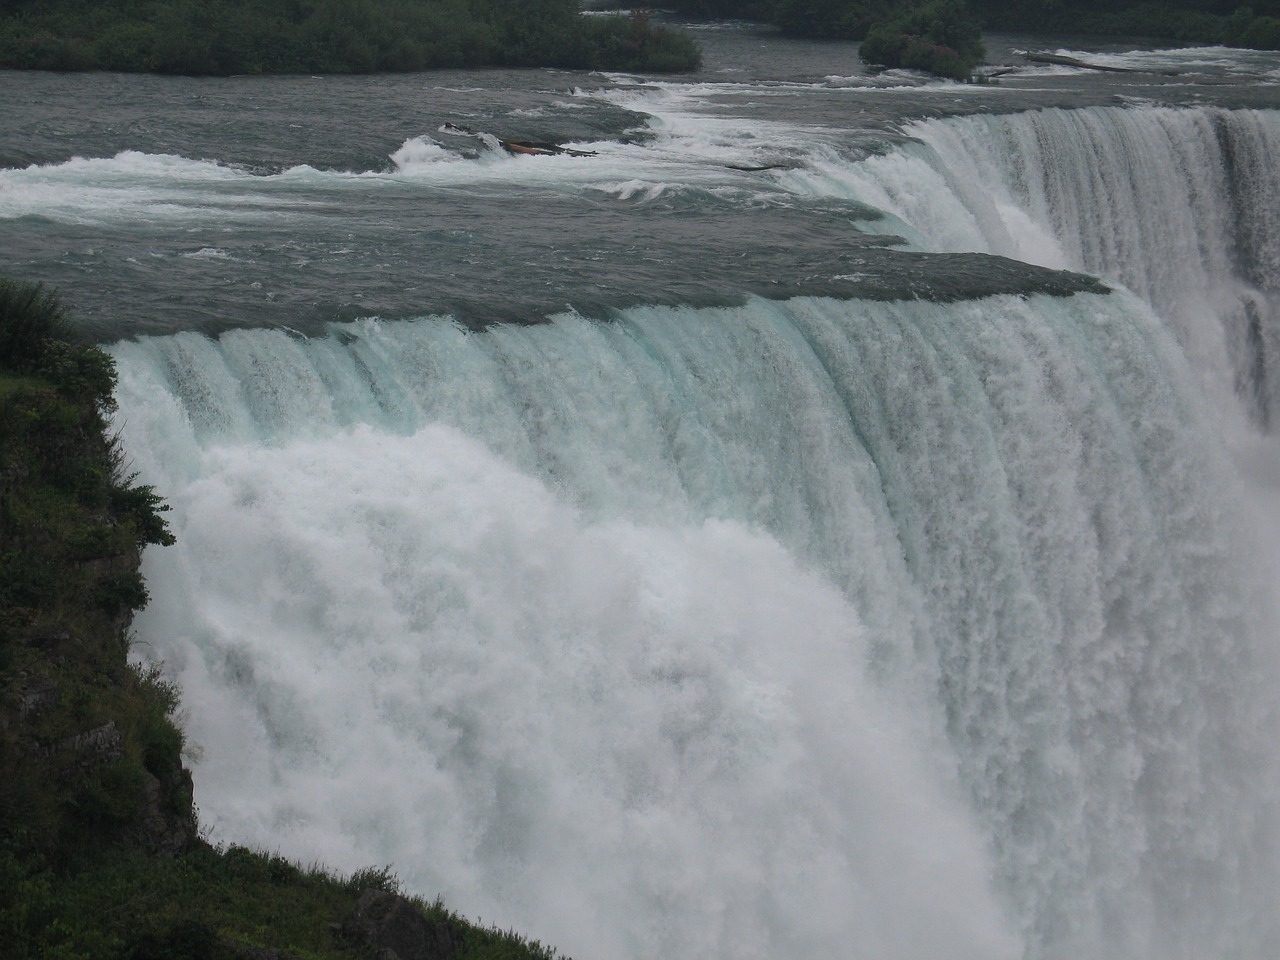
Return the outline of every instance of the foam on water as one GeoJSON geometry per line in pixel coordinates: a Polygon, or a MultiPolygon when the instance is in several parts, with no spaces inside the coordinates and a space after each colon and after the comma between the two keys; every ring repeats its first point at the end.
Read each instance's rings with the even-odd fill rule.
{"type": "Polygon", "coordinates": [[[658,146],[612,142],[564,144],[594,153],[590,158],[564,155],[530,157],[509,155],[491,133],[472,138],[443,137],[449,144],[426,135],[410,138],[388,156],[386,170],[353,171],[321,170],[305,164],[267,173],[210,161],[126,151],[109,158],[75,158],[61,163],[0,170],[0,220],[33,216],[78,225],[134,223],[141,227],[178,223],[255,226],[281,218],[301,218],[329,213],[324,203],[359,202],[360,195],[388,191],[430,192],[439,189],[500,187],[505,190],[545,190],[569,194],[585,189],[630,194],[627,183],[651,183],[655,189],[758,190],[760,185],[747,180],[726,185],[726,165],[755,163],[753,135],[732,134],[727,124],[699,122],[661,135],[658,146]]]}
{"type": "Polygon", "coordinates": [[[1253,79],[1264,79],[1274,76],[1274,55],[1268,51],[1249,50],[1219,46],[1203,46],[1166,49],[1142,49],[1115,52],[1083,51],[1071,49],[1058,49],[1057,54],[1071,57],[1084,62],[1123,69],[1182,75],[1232,76],[1253,79]]]}
{"type": "Polygon", "coordinates": [[[145,223],[208,222],[254,225],[278,217],[304,215],[311,202],[278,187],[298,182],[313,183],[321,174],[309,167],[299,167],[268,178],[216,162],[126,151],[111,158],[74,158],[62,163],[0,170],[0,220],[33,216],[78,225],[117,225],[123,220],[145,223]]]}

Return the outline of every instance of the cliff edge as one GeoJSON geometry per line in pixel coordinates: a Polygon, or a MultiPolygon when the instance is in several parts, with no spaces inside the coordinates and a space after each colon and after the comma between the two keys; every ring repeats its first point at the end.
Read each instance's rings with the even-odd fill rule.
{"type": "Polygon", "coordinates": [[[173,718],[180,693],[158,668],[129,661],[130,621],[149,599],[139,568],[142,547],[174,542],[162,515],[168,508],[150,487],[136,484],[107,425],[115,382],[114,364],[107,354],[91,344],[76,344],[57,297],[38,286],[0,279],[0,952],[9,960],[306,960],[310,958],[377,958],[381,960],[550,960],[556,952],[517,935],[476,927],[441,906],[400,895],[395,877],[385,868],[369,868],[346,878],[241,847],[215,848],[199,837],[191,776],[182,763],[183,735],[173,718]]]}

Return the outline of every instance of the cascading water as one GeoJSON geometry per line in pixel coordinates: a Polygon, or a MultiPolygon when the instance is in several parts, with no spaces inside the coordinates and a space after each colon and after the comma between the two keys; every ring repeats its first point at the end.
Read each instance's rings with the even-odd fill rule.
{"type": "Polygon", "coordinates": [[[342,326],[320,341],[261,331],[148,340],[116,347],[129,448],[162,455],[139,465],[173,496],[180,546],[146,571],[158,599],[139,629],[163,638],[185,688],[218,702],[192,701],[197,737],[239,744],[205,773],[204,796],[220,810],[220,830],[336,860],[393,858],[413,887],[441,892],[584,953],[607,955],[834,956],[1015,956],[1019,941],[1048,956],[1195,956],[1252,949],[1267,878],[1254,798],[1269,789],[1259,624],[1221,507],[1234,482],[1205,437],[1192,376],[1153,316],[1131,297],[993,298],[954,306],[801,300],[724,310],[634,309],[603,325],[567,315],[546,326],[467,333],[444,321],[342,326]]]}
{"type": "MultiPolygon", "coordinates": [[[[1227,431],[1249,459],[1260,444],[1238,418],[1237,397],[1254,423],[1265,430],[1277,414],[1280,305],[1280,115],[1270,111],[1146,107],[1045,110],[911,123],[904,130],[916,141],[857,165],[833,158],[787,177],[791,190],[858,199],[890,215],[876,230],[901,234],[923,249],[986,251],[1048,266],[1087,270],[1119,281],[1148,300],[1198,373],[1200,391],[1209,397],[1214,432],[1227,431]]],[[[1252,882],[1216,875],[1206,865],[1224,862],[1223,833],[1205,808],[1190,814],[1188,797],[1205,798],[1230,777],[1237,757],[1215,773],[1177,749],[1168,754],[1152,740],[1135,750],[1134,730],[1163,742],[1207,746],[1208,721],[1242,693],[1236,667],[1183,670],[1229,637],[1250,637],[1267,665],[1274,654],[1274,582],[1227,617],[1238,622],[1193,626],[1183,616],[1227,611],[1217,603],[1240,564],[1239,538],[1220,539],[1215,562],[1197,548],[1184,568],[1192,580],[1168,594],[1136,570],[1102,591],[1101,617],[1078,606],[1047,616],[1064,629],[1052,645],[1066,667],[1061,679],[1066,696],[1027,696],[1036,709],[1013,723],[1025,741],[1011,751],[1036,772],[1014,789],[990,749],[989,718],[1013,693],[1005,687],[967,715],[950,701],[950,728],[964,758],[984,774],[974,792],[1002,783],[987,799],[993,807],[1028,804],[1012,816],[1017,835],[1063,842],[1062,811],[1073,807],[1090,844],[1089,873],[1108,861],[1131,875],[1110,890],[1132,892],[1141,873],[1149,870],[1156,899],[1140,907],[1120,896],[1090,918],[1063,896],[1046,895],[1033,941],[1054,956],[1264,955],[1276,951],[1274,927],[1261,940],[1249,924],[1240,941],[1187,943],[1187,916],[1210,930],[1239,903],[1252,901],[1260,916],[1277,912],[1276,879],[1269,867],[1252,882]],[[1077,710],[1091,718],[1069,738],[1079,752],[1060,766],[1034,731],[1055,712],[1077,710]],[[1121,681],[1125,664],[1140,665],[1143,676],[1180,677],[1184,690],[1121,681]],[[1083,924],[1097,923],[1090,946],[1070,945],[1083,924]],[[1157,835],[1165,828],[1193,841],[1189,848],[1157,835]],[[1175,641],[1182,621],[1188,645],[1175,641]],[[1137,722],[1127,735],[1114,726],[1137,722]]],[[[1179,454],[1156,468],[1163,489],[1114,512],[1087,506],[1073,523],[1028,520],[1040,554],[1066,557],[1090,526],[1101,543],[1121,529],[1137,534],[1136,516],[1158,517],[1203,480],[1203,466],[1179,454]]],[[[943,688],[973,673],[972,658],[991,644],[945,628],[942,635],[943,688]]],[[[1054,594],[1073,579],[1121,569],[1103,556],[1079,556],[1044,579],[1054,594]]],[[[1191,542],[1167,530],[1142,534],[1120,549],[1128,561],[1147,549],[1167,563],[1169,542],[1191,542]]],[[[980,544],[968,564],[980,565],[1002,551],[955,528],[955,513],[947,512],[949,549],[980,544]]],[[[1232,754],[1246,731],[1269,727],[1247,709],[1208,756],[1232,754]]],[[[1214,481],[1198,513],[1213,527],[1226,490],[1214,481]]],[[[949,623],[967,624],[983,606],[962,592],[949,623]]],[[[1275,505],[1272,479],[1261,489],[1224,497],[1275,505]]],[[[1041,849],[1025,862],[1069,867],[1072,858],[1041,849]]],[[[1044,464],[1080,462],[1080,448],[1069,446],[1044,456],[1044,464]]],[[[1090,438],[1116,434],[1112,427],[1080,422],[1081,407],[1070,418],[1090,438]]],[[[1105,483],[1115,483],[1120,455],[1096,460],[1105,483]]],[[[1029,445],[1021,440],[1012,475],[1025,482],[1029,445]]],[[[1256,839],[1234,841],[1274,851],[1273,826],[1256,839]]],[[[1228,789],[1221,813],[1238,816],[1241,798],[1228,789]]],[[[1006,662],[996,672],[1007,680],[1023,672],[1006,662]]],[[[1274,780],[1261,790],[1274,811],[1274,780]]],[[[1042,498],[1060,504],[1069,495],[1061,489],[1042,498]]],[[[1020,636],[1020,629],[995,628],[998,637],[1020,636]]],[[[1079,493],[1067,472],[1055,478],[1079,493]]],[[[959,579],[941,579],[952,596],[959,579]]],[[[1274,538],[1277,531],[1268,519],[1263,537],[1274,538]]],[[[1257,705],[1271,698],[1259,688],[1257,705]]]]}
{"type": "MultiPolygon", "coordinates": [[[[991,87],[939,85],[897,75],[846,78],[847,46],[764,43],[735,27],[708,31],[709,72],[689,83],[541,74],[154,81],[106,75],[84,123],[23,113],[0,177],[5,269],[62,284],[118,358],[121,437],[136,470],[171,502],[177,545],[144,556],[152,604],[136,624],[139,651],[163,660],[183,688],[198,800],[213,840],[258,845],[346,870],[390,862],[409,889],[589,959],[713,957],[1030,960],[1268,960],[1280,954],[1280,799],[1277,700],[1280,455],[1276,454],[1280,124],[1272,62],[1204,51],[1167,55],[1190,70],[1228,60],[1212,81],[1034,76],[991,87]],[[593,157],[507,157],[448,125],[575,142],[593,157]],[[1117,288],[1056,274],[1030,265],[1092,272],[1117,288]],[[155,126],[112,114],[117,102],[160,118],[155,126]]],[[[0,118],[69,96],[65,77],[23,78],[35,92],[0,100],[0,118]]]]}
{"type": "Polygon", "coordinates": [[[1087,271],[1119,281],[1150,302],[1175,331],[1193,363],[1206,369],[1205,388],[1212,392],[1226,385],[1244,397],[1252,416],[1265,428],[1280,412],[1280,185],[1274,173],[1280,163],[1280,114],[1270,111],[1143,106],[1052,109],[1009,115],[986,115],[911,123],[904,130],[919,142],[854,166],[836,158],[792,176],[793,189],[853,197],[892,215],[879,229],[903,234],[925,250],[979,250],[1051,266],[1087,271]]]}

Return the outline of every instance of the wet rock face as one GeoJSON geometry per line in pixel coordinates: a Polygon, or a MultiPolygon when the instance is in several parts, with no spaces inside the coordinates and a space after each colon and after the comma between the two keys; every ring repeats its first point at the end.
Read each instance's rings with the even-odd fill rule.
{"type": "Polygon", "coordinates": [[[126,846],[142,849],[155,856],[170,858],[189,850],[197,840],[197,824],[186,805],[175,809],[174,797],[189,800],[193,793],[191,773],[178,764],[162,778],[149,775],[144,782],[138,814],[122,834],[121,839],[126,846]]]}
{"type": "Polygon", "coordinates": [[[353,944],[374,948],[380,960],[451,960],[460,955],[464,946],[459,930],[447,923],[428,919],[407,898],[381,890],[368,890],[363,893],[340,931],[342,937],[353,944]]]}
{"type": "Polygon", "coordinates": [[[123,739],[113,720],[109,720],[103,724],[65,738],[48,749],[49,756],[70,752],[76,755],[79,767],[96,767],[117,760],[123,755],[124,749],[123,739]]]}

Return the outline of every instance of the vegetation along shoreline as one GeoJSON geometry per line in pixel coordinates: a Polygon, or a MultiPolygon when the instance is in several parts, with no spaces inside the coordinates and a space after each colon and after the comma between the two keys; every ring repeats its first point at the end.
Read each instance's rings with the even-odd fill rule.
{"type": "MultiPolygon", "coordinates": [[[[619,12],[583,11],[579,0],[127,0],[0,0],[0,68],[72,71],[102,70],[196,75],[408,72],[442,68],[531,67],[659,73],[690,73],[701,66],[702,50],[689,31],[656,22],[647,9],[616,1],[619,12]]],[[[1247,7],[1232,0],[1177,0],[1159,4],[1141,0],[873,0],[671,0],[662,9],[689,19],[737,18],[770,24],[789,36],[861,41],[860,58],[875,67],[916,69],[959,80],[969,80],[985,57],[982,30],[1016,31],[1033,35],[1090,34],[1280,50],[1280,0],[1257,0],[1247,7]]]]}

